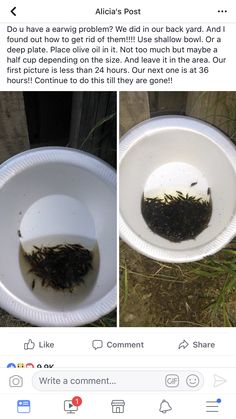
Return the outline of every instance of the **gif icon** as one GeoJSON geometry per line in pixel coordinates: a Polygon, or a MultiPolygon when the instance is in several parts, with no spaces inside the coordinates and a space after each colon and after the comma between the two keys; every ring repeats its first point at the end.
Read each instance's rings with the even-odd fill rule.
{"type": "Polygon", "coordinates": [[[165,379],[165,383],[166,387],[178,387],[179,385],[179,376],[175,374],[169,374],[167,375],[166,375],[165,379]]]}

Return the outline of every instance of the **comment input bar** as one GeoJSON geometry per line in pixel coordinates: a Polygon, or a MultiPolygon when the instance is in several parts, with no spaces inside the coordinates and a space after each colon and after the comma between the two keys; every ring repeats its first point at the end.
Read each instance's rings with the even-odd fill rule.
{"type": "Polygon", "coordinates": [[[85,391],[91,390],[92,391],[163,391],[171,390],[186,391],[193,391],[200,390],[204,383],[203,375],[195,371],[106,371],[84,371],[80,372],[64,371],[46,371],[33,374],[32,383],[34,388],[40,391],[70,391],[74,390],[85,391]]]}

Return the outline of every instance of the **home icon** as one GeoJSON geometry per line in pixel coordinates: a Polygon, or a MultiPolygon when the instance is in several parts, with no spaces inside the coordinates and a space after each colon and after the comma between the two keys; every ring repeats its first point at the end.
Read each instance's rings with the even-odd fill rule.
{"type": "Polygon", "coordinates": [[[125,404],[124,400],[112,400],[111,404],[112,406],[112,413],[124,413],[124,408],[125,404]]]}

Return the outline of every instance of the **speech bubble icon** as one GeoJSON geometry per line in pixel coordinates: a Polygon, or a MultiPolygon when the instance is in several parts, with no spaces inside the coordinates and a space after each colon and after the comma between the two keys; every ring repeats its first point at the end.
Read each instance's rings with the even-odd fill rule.
{"type": "Polygon", "coordinates": [[[95,350],[97,349],[101,349],[103,346],[103,341],[101,340],[93,340],[92,342],[92,346],[95,350]]]}

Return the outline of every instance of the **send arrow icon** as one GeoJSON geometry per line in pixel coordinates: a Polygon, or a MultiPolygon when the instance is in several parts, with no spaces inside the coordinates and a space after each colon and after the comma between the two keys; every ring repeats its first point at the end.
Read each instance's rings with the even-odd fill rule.
{"type": "Polygon", "coordinates": [[[222,385],[228,381],[224,378],[220,376],[216,375],[214,375],[214,387],[218,387],[222,385]]]}

